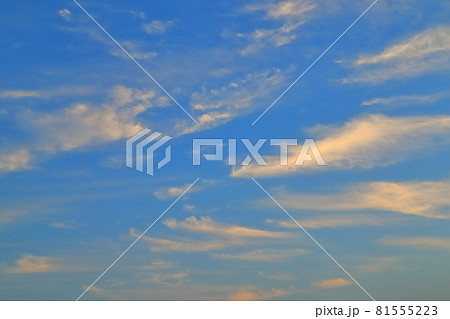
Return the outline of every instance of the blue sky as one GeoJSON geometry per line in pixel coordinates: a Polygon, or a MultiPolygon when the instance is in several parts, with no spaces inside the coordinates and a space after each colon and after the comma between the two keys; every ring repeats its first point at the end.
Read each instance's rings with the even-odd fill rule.
{"type": "MultiPolygon", "coordinates": [[[[4,300],[74,300],[197,178],[201,178],[171,209],[82,299],[95,300],[367,300],[368,296],[267,197],[251,178],[256,178],[376,300],[448,300],[449,296],[450,142],[449,86],[450,52],[449,4],[445,1],[380,1],[346,34],[252,127],[255,119],[373,2],[288,0],[284,1],[80,1],[80,3],[201,124],[197,125],[147,77],[73,1],[0,1],[1,76],[0,81],[0,248],[0,298],[4,300]],[[192,167],[192,138],[248,138],[254,143],[260,138],[313,138],[328,166],[285,167],[278,165],[277,149],[266,144],[261,150],[269,164],[229,167],[226,162],[203,162],[201,166],[192,167]],[[151,177],[125,166],[125,140],[146,127],[172,137],[172,161],[151,177]]],[[[240,145],[240,161],[247,155],[240,145]]]]}

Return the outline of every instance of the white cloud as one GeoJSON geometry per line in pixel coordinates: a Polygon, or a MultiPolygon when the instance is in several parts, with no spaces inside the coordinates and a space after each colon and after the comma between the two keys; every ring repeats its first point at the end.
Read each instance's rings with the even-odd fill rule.
{"type": "MultiPolygon", "coordinates": [[[[182,194],[182,193],[192,184],[188,183],[182,186],[173,186],[165,188],[162,188],[158,190],[153,193],[155,197],[159,199],[164,200],[171,198],[176,197],[182,194]]],[[[198,191],[202,188],[202,186],[196,185],[192,187],[191,187],[189,191],[191,193],[198,191]]]]}
{"type": "Polygon", "coordinates": [[[312,1],[306,0],[291,0],[282,2],[247,6],[245,11],[264,11],[266,14],[266,18],[273,19],[279,19],[283,21],[283,25],[279,27],[271,29],[257,29],[249,34],[239,34],[240,37],[248,38],[250,42],[241,52],[242,55],[246,55],[258,52],[268,46],[282,46],[288,44],[297,38],[297,29],[310,18],[310,13],[315,7],[312,1]]]}
{"type": "Polygon", "coordinates": [[[313,286],[318,288],[325,289],[329,289],[342,287],[351,285],[355,284],[351,281],[343,278],[336,278],[334,279],[324,280],[312,283],[313,286]]]}
{"type": "MultiPolygon", "coordinates": [[[[333,194],[300,194],[281,192],[275,195],[282,205],[287,208],[320,211],[347,211],[366,210],[370,209],[395,212],[403,214],[411,214],[429,218],[446,219],[450,219],[450,212],[448,208],[450,205],[450,181],[436,182],[420,181],[422,182],[406,182],[402,183],[384,182],[379,182],[359,183],[351,185],[339,193],[333,194]]],[[[315,224],[316,227],[321,224],[315,224]]],[[[322,221],[322,224],[327,222],[322,221]]]]}
{"type": "Polygon", "coordinates": [[[171,21],[164,21],[156,20],[149,23],[146,23],[142,24],[142,27],[145,32],[151,34],[160,34],[164,33],[167,29],[173,26],[175,24],[171,21]]]}
{"type": "Polygon", "coordinates": [[[413,248],[426,249],[435,249],[450,250],[450,238],[438,237],[386,237],[379,239],[379,243],[386,245],[393,246],[397,246],[413,248]]]}
{"type": "MultiPolygon", "coordinates": [[[[137,42],[129,41],[122,41],[122,45],[130,54],[134,58],[138,60],[144,60],[149,59],[154,57],[158,54],[157,53],[152,51],[144,51],[141,47],[137,42]]],[[[110,51],[112,55],[117,56],[123,57],[125,59],[129,59],[128,55],[127,55],[119,48],[115,47],[110,51]]]]}
{"type": "MultiPolygon", "coordinates": [[[[223,242],[205,241],[177,241],[159,238],[155,238],[147,236],[143,236],[142,239],[144,241],[150,243],[149,248],[151,251],[158,252],[203,252],[217,250],[224,248],[230,245],[230,243],[223,242]]],[[[140,234],[135,231],[137,230],[131,229],[130,232],[131,236],[137,238],[140,234]]]]}
{"type": "Polygon", "coordinates": [[[294,257],[299,256],[305,255],[308,251],[301,249],[261,249],[248,252],[236,254],[212,254],[213,257],[221,259],[239,260],[243,261],[264,262],[281,262],[294,257]]]}
{"type": "MultiPolygon", "coordinates": [[[[405,221],[390,215],[372,214],[344,214],[336,212],[332,214],[321,215],[318,217],[303,217],[301,221],[302,227],[315,229],[324,228],[341,228],[359,226],[381,226],[405,221]]],[[[283,228],[298,228],[298,225],[291,220],[286,220],[278,221],[269,219],[265,221],[270,224],[274,224],[283,228]]]]}
{"type": "Polygon", "coordinates": [[[363,271],[370,272],[383,272],[389,270],[402,270],[405,268],[399,264],[400,260],[400,258],[396,257],[372,257],[370,258],[364,258],[366,259],[366,263],[362,265],[357,267],[359,269],[363,271]]]}
{"type": "Polygon", "coordinates": [[[289,158],[287,166],[279,165],[279,156],[266,156],[267,166],[250,165],[239,167],[232,172],[233,177],[244,177],[279,176],[304,171],[331,169],[343,169],[360,168],[369,169],[375,167],[392,165],[410,156],[413,152],[433,146],[436,137],[442,137],[440,143],[450,143],[449,135],[450,131],[450,116],[389,117],[384,115],[373,114],[353,119],[340,127],[319,125],[309,130],[310,135],[323,136],[321,140],[316,140],[316,144],[327,166],[316,166],[314,161],[304,163],[310,165],[294,166],[295,161],[298,154],[298,149],[291,148],[297,152],[292,152],[289,158]]]}
{"type": "Polygon", "coordinates": [[[361,105],[365,106],[380,105],[392,107],[397,107],[408,106],[416,104],[430,104],[444,98],[448,97],[448,94],[442,93],[434,93],[436,94],[424,95],[406,95],[396,96],[385,98],[374,98],[367,101],[363,101],[361,105]]]}
{"type": "Polygon", "coordinates": [[[192,93],[191,102],[193,109],[204,113],[197,118],[200,125],[193,125],[192,121],[184,120],[178,123],[177,128],[180,135],[194,132],[199,130],[203,130],[218,126],[228,122],[233,118],[249,112],[262,102],[266,103],[275,93],[281,87],[285,84],[285,79],[278,68],[270,71],[250,73],[240,79],[235,79],[227,85],[217,88],[209,89],[202,87],[201,91],[192,93]]]}
{"type": "Polygon", "coordinates": [[[69,21],[71,20],[71,13],[68,9],[64,8],[66,9],[62,9],[58,11],[58,13],[64,20],[69,21]]]}
{"type": "Polygon", "coordinates": [[[359,82],[378,82],[396,78],[418,75],[423,73],[448,69],[450,65],[450,26],[441,26],[430,28],[402,42],[389,47],[379,54],[361,56],[352,63],[360,72],[344,80],[344,83],[359,82]]]}
{"type": "Polygon", "coordinates": [[[77,104],[73,106],[65,108],[53,114],[42,114],[31,112],[27,113],[24,119],[27,123],[28,128],[36,133],[42,140],[39,149],[49,151],[70,150],[84,146],[88,144],[113,141],[131,136],[145,128],[136,121],[136,116],[141,113],[152,107],[165,105],[166,101],[159,99],[153,91],[147,91],[135,90],[121,86],[116,86],[113,91],[113,101],[108,104],[97,105],[77,104]]]}
{"type": "Polygon", "coordinates": [[[227,299],[234,301],[251,301],[264,300],[268,300],[287,295],[290,291],[283,289],[273,288],[267,291],[259,289],[255,287],[245,287],[239,289],[239,290],[230,294],[227,299]]]}
{"type": "Polygon", "coordinates": [[[3,90],[5,91],[0,91],[0,98],[14,98],[12,99],[31,97],[41,97],[42,93],[40,91],[32,90],[3,90]]]}
{"type": "Polygon", "coordinates": [[[30,153],[27,149],[17,149],[17,150],[7,153],[0,154],[0,172],[10,172],[22,170],[31,168],[30,164],[32,157],[30,153]]]}
{"type": "Polygon", "coordinates": [[[225,236],[235,238],[257,237],[264,238],[284,238],[293,236],[289,233],[281,232],[274,232],[234,225],[227,225],[218,223],[214,221],[209,217],[201,217],[198,219],[193,216],[187,218],[183,221],[179,222],[174,219],[168,219],[163,223],[168,227],[174,229],[181,229],[199,232],[203,232],[221,236],[225,236]]]}
{"type": "Polygon", "coordinates": [[[70,270],[70,267],[65,266],[59,263],[58,259],[50,257],[36,256],[30,255],[26,255],[16,261],[16,265],[13,267],[5,268],[4,271],[8,273],[18,274],[41,273],[57,272],[66,271],[70,270]]]}

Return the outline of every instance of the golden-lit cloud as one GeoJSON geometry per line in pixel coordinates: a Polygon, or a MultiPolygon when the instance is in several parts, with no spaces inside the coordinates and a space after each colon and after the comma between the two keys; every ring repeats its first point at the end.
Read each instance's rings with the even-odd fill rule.
{"type": "Polygon", "coordinates": [[[405,247],[423,249],[431,249],[450,250],[450,238],[440,237],[411,237],[392,236],[388,237],[385,237],[378,240],[378,242],[384,245],[405,247]]]}
{"type": "Polygon", "coordinates": [[[212,256],[216,258],[222,259],[237,260],[245,261],[264,262],[281,262],[292,258],[297,256],[301,256],[307,254],[307,251],[302,249],[262,249],[242,253],[234,254],[213,254],[212,256]]]}
{"type": "Polygon", "coordinates": [[[29,128],[37,134],[43,140],[39,147],[39,150],[54,151],[65,151],[75,149],[93,143],[109,142],[132,136],[144,128],[136,119],[137,115],[152,107],[166,105],[167,100],[158,98],[154,91],[149,91],[133,89],[122,86],[116,86],[112,92],[112,102],[98,106],[99,105],[75,104],[77,105],[67,107],[57,112],[50,114],[45,114],[30,112],[24,115],[24,121],[28,123],[29,128]]]}
{"type": "Polygon", "coordinates": [[[255,237],[274,238],[284,238],[291,237],[292,234],[284,232],[276,232],[263,230],[236,225],[228,225],[215,222],[209,217],[201,217],[198,219],[193,216],[187,218],[183,221],[179,222],[174,219],[168,219],[163,223],[168,227],[174,229],[182,229],[191,231],[208,233],[220,236],[243,238],[255,237]]]}
{"type": "Polygon", "coordinates": [[[15,266],[3,269],[8,273],[19,274],[42,273],[56,272],[69,271],[70,267],[65,266],[61,264],[57,258],[29,255],[25,255],[19,259],[15,261],[15,266]]]}
{"type": "MultiPolygon", "coordinates": [[[[152,237],[144,236],[140,239],[150,244],[149,247],[150,250],[156,252],[202,252],[218,250],[229,246],[231,244],[228,242],[212,241],[195,241],[191,240],[187,241],[178,241],[152,237]]],[[[135,230],[131,229],[129,234],[133,237],[137,238],[140,234],[135,230]]]]}
{"type": "Polygon", "coordinates": [[[32,156],[27,149],[21,148],[8,153],[0,154],[0,172],[10,172],[22,170],[31,168],[30,161],[31,163],[32,156]]]}
{"type": "MultiPolygon", "coordinates": [[[[450,219],[450,213],[448,209],[450,205],[450,181],[433,182],[422,181],[420,182],[406,182],[402,183],[384,182],[379,182],[359,183],[348,186],[338,193],[332,194],[289,193],[285,191],[279,192],[275,196],[280,203],[286,208],[319,211],[347,211],[366,210],[370,209],[416,215],[429,218],[446,219],[450,219]]],[[[317,228],[321,223],[315,225],[317,228]]],[[[373,221],[377,222],[376,217],[373,221]]],[[[325,223],[322,219],[321,224],[325,223]]]]}
{"type": "Polygon", "coordinates": [[[366,169],[391,165],[409,157],[416,151],[430,147],[435,143],[435,137],[442,137],[440,143],[450,143],[450,116],[421,116],[393,117],[377,114],[373,114],[353,119],[338,127],[321,125],[315,126],[309,130],[310,135],[323,137],[315,142],[327,166],[317,166],[315,161],[305,162],[304,166],[294,166],[295,161],[298,155],[299,148],[292,148],[288,161],[288,165],[280,165],[278,156],[264,156],[268,165],[264,166],[252,165],[238,167],[230,174],[235,177],[260,177],[279,176],[299,172],[322,171],[326,169],[342,169],[361,168],[366,169]]]}
{"type": "Polygon", "coordinates": [[[246,38],[249,42],[245,48],[241,50],[241,55],[248,55],[258,53],[268,47],[278,47],[289,44],[297,38],[298,28],[310,19],[312,10],[316,8],[316,4],[312,1],[306,0],[289,0],[276,3],[262,3],[254,5],[249,5],[245,7],[245,11],[263,11],[268,19],[274,19],[284,22],[280,27],[270,28],[265,29],[259,28],[250,33],[240,33],[236,36],[246,38]]]}
{"type": "MultiPolygon", "coordinates": [[[[334,212],[331,214],[320,214],[320,216],[308,217],[304,216],[300,220],[302,227],[314,229],[325,228],[341,228],[359,226],[383,226],[401,222],[405,220],[389,214],[385,214],[351,213],[334,212]]],[[[281,220],[275,220],[267,219],[266,222],[283,228],[298,228],[298,225],[289,219],[281,220]]]]}
{"type": "Polygon", "coordinates": [[[228,296],[227,300],[238,301],[248,301],[267,300],[275,298],[284,296],[290,292],[284,289],[274,288],[268,291],[264,290],[254,287],[245,287],[238,289],[238,291],[232,293],[228,296]]]}
{"type": "Polygon", "coordinates": [[[441,99],[447,98],[450,96],[449,94],[440,92],[441,93],[437,93],[425,95],[402,95],[383,98],[374,98],[370,100],[363,101],[360,105],[367,106],[382,106],[392,108],[404,107],[408,106],[417,105],[428,105],[437,101],[441,99]]]}
{"type": "Polygon", "coordinates": [[[395,78],[399,78],[418,75],[428,72],[442,71],[450,68],[450,26],[440,26],[427,29],[405,40],[384,49],[381,53],[369,55],[362,55],[352,63],[356,70],[356,74],[349,77],[343,80],[344,83],[361,82],[370,82],[375,83],[395,78]]]}
{"type": "Polygon", "coordinates": [[[351,281],[343,278],[334,278],[336,279],[321,280],[323,281],[314,282],[311,284],[315,287],[323,289],[329,289],[342,287],[349,286],[355,284],[351,281]]]}

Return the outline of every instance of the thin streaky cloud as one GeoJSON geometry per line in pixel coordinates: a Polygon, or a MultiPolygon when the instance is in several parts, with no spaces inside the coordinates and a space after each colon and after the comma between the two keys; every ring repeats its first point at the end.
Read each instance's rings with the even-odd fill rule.
{"type": "Polygon", "coordinates": [[[251,125],[253,126],[255,124],[259,121],[261,117],[265,115],[290,89],[317,63],[343,36],[370,10],[378,1],[379,0],[375,0],[349,27],[324,51],[318,56],[298,78],[294,80],[286,90],[272,102],[272,104],[267,107],[251,125]]]}
{"type": "Polygon", "coordinates": [[[353,61],[354,74],[344,79],[342,83],[380,83],[388,80],[415,76],[426,73],[433,72],[440,72],[449,68],[450,36],[450,26],[439,26],[427,29],[397,44],[390,46],[378,54],[368,55],[363,55],[353,61]]]}
{"type": "Polygon", "coordinates": [[[379,239],[378,243],[389,246],[397,246],[410,248],[415,249],[434,249],[446,251],[450,251],[450,238],[442,237],[418,237],[396,236],[388,236],[379,239]]]}
{"type": "Polygon", "coordinates": [[[190,188],[196,184],[199,179],[198,177],[194,182],[187,187],[184,192],[177,197],[167,208],[157,219],[140,234],[137,237],[114,261],[114,262],[105,269],[83,292],[76,300],[77,301],[85,295],[89,290],[91,288],[118,262],[145,234],[174,206],[186,192],[188,192],[190,188]]]}
{"type": "Polygon", "coordinates": [[[73,0],[88,17],[113,41],[145,74],[156,84],[160,87],[160,88],[176,105],[198,125],[200,125],[194,118],[168,91],[167,92],[164,88],[142,65],[120,44],[97,22],[97,20],[92,17],[89,12],[88,12],[75,0],[73,0]]]}
{"type": "Polygon", "coordinates": [[[360,289],[372,300],[375,301],[371,294],[369,294],[365,288],[344,268],[310,233],[284,208],[274,197],[253,178],[252,179],[263,192],[282,210],[292,221],[296,223],[301,230],[328,256],[353,282],[357,284],[360,289]]]}
{"type": "MultiPolygon", "coordinates": [[[[282,191],[276,195],[279,200],[286,207],[298,210],[319,211],[356,211],[375,210],[393,212],[409,215],[415,215],[428,218],[439,219],[450,219],[450,214],[447,208],[450,206],[450,198],[446,195],[450,193],[450,181],[418,181],[398,183],[385,181],[387,182],[378,182],[356,183],[346,187],[338,193],[331,194],[297,193],[282,191]]],[[[327,222],[326,217],[323,221],[316,222],[315,226],[328,225],[332,224],[333,219],[327,222]]],[[[380,222],[378,217],[372,215],[373,221],[368,223],[380,222]]],[[[364,223],[355,218],[355,224],[364,223]]],[[[265,200],[261,205],[267,205],[267,200],[265,200]]]]}
{"type": "Polygon", "coordinates": [[[388,107],[393,108],[409,106],[413,105],[422,104],[429,105],[439,100],[450,97],[447,93],[441,92],[427,95],[403,95],[381,98],[374,98],[370,100],[363,101],[361,104],[363,106],[368,106],[379,105],[388,107]]]}
{"type": "Polygon", "coordinates": [[[353,282],[343,278],[337,278],[333,279],[328,279],[312,283],[312,286],[323,289],[330,289],[343,287],[353,285],[353,282]]]}
{"type": "Polygon", "coordinates": [[[327,166],[317,166],[315,161],[306,161],[303,166],[294,166],[300,149],[293,147],[288,159],[288,165],[280,165],[279,157],[269,155],[264,157],[268,165],[264,166],[252,165],[238,167],[231,172],[231,176],[244,178],[255,177],[274,177],[301,172],[319,172],[331,169],[352,169],[356,168],[369,169],[392,165],[406,159],[413,153],[430,148],[436,144],[445,145],[449,143],[450,123],[450,116],[445,115],[439,116],[416,116],[394,117],[378,114],[371,114],[358,117],[347,122],[343,126],[329,125],[318,125],[306,130],[310,135],[321,138],[314,140],[327,166]]]}
{"type": "Polygon", "coordinates": [[[238,225],[232,225],[222,224],[214,221],[209,217],[200,217],[198,220],[195,216],[187,217],[184,221],[179,222],[172,218],[163,222],[168,227],[174,229],[179,229],[215,234],[215,235],[224,236],[235,238],[285,238],[292,237],[292,234],[284,232],[276,232],[246,227],[238,225]]]}

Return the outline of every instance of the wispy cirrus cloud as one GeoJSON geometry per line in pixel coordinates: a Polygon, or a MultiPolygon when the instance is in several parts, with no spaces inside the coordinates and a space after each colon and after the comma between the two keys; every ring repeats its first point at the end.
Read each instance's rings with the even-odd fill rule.
{"type": "Polygon", "coordinates": [[[210,88],[202,87],[200,91],[194,92],[191,96],[191,101],[192,109],[203,114],[198,116],[198,122],[202,125],[192,125],[192,121],[183,120],[176,125],[180,135],[191,133],[225,124],[234,118],[248,113],[259,105],[257,102],[272,98],[275,92],[286,83],[286,79],[279,69],[273,69],[268,71],[256,72],[249,73],[241,78],[237,78],[233,80],[226,85],[216,88],[210,88]]]}
{"type": "Polygon", "coordinates": [[[343,278],[334,278],[336,279],[331,279],[314,282],[313,281],[312,286],[323,289],[330,289],[343,287],[352,285],[355,284],[351,281],[343,278]]]}
{"type": "Polygon", "coordinates": [[[73,271],[74,269],[72,266],[63,264],[58,258],[40,256],[28,255],[24,255],[24,256],[15,261],[15,266],[11,267],[7,267],[2,270],[6,272],[14,274],[22,274],[43,273],[58,272],[73,271]]]}
{"type": "MultiPolygon", "coordinates": [[[[335,213],[331,214],[322,214],[316,217],[304,217],[301,219],[301,223],[304,228],[318,229],[323,228],[343,228],[361,226],[383,226],[400,222],[404,222],[404,220],[391,215],[359,213],[355,213],[351,214],[347,213],[335,213]]],[[[275,220],[267,219],[266,222],[283,228],[291,228],[295,229],[299,226],[291,220],[275,220]]]]}
{"type": "Polygon", "coordinates": [[[267,166],[250,165],[240,167],[234,170],[231,175],[235,177],[261,177],[278,176],[295,173],[303,170],[308,171],[330,169],[346,169],[357,168],[370,169],[374,167],[380,167],[394,164],[406,158],[418,150],[430,147],[435,143],[435,137],[442,137],[440,143],[449,143],[450,123],[450,116],[421,116],[391,117],[379,114],[372,114],[353,119],[338,127],[334,126],[318,125],[308,130],[309,134],[323,138],[316,140],[316,144],[326,164],[326,167],[314,165],[315,161],[307,162],[302,166],[294,166],[295,161],[298,155],[298,148],[289,156],[288,165],[280,165],[278,156],[266,156],[267,166]]]}
{"type": "Polygon", "coordinates": [[[286,295],[291,291],[284,289],[274,288],[270,290],[263,290],[259,288],[255,287],[242,287],[237,291],[230,294],[227,299],[234,301],[248,301],[265,300],[269,300],[274,298],[281,297],[286,295]]]}
{"type": "Polygon", "coordinates": [[[305,0],[290,0],[276,3],[264,3],[256,5],[249,5],[245,7],[245,11],[262,11],[266,14],[265,18],[284,21],[282,25],[276,28],[264,29],[260,28],[255,30],[249,34],[238,34],[239,37],[243,37],[248,39],[250,43],[241,51],[241,55],[247,55],[259,52],[263,49],[269,46],[279,47],[288,44],[296,39],[297,35],[297,30],[300,26],[308,21],[311,17],[310,13],[316,6],[313,1],[305,0]]]}
{"type": "MultiPolygon", "coordinates": [[[[309,194],[282,192],[274,194],[275,196],[285,208],[319,211],[344,211],[377,210],[395,212],[403,214],[410,214],[429,218],[444,219],[450,219],[450,214],[448,208],[450,205],[450,200],[446,194],[450,194],[450,181],[435,182],[423,181],[416,182],[405,182],[401,183],[387,182],[379,182],[359,183],[348,186],[338,193],[332,194],[309,194]]],[[[321,224],[325,224],[324,220],[321,224]]]]}
{"type": "Polygon", "coordinates": [[[170,20],[167,21],[155,20],[148,23],[144,23],[142,24],[142,28],[146,33],[151,34],[161,34],[165,33],[167,29],[171,28],[174,24],[174,22],[170,20]]]}
{"type": "MultiPolygon", "coordinates": [[[[159,252],[185,252],[187,253],[204,252],[212,251],[222,249],[229,246],[231,243],[227,243],[218,241],[203,241],[197,240],[181,241],[171,240],[160,238],[156,238],[147,236],[143,236],[142,239],[145,242],[150,243],[149,247],[150,251],[159,252]]],[[[130,229],[130,235],[136,238],[140,235],[135,229],[130,229]]]]}
{"type": "Polygon", "coordinates": [[[362,55],[351,63],[355,70],[355,74],[343,80],[344,83],[362,82],[375,83],[392,79],[414,76],[429,72],[441,71],[450,68],[450,26],[440,26],[427,29],[401,42],[386,48],[381,53],[369,55],[362,55]]]}
{"type": "Polygon", "coordinates": [[[168,227],[174,229],[182,229],[192,231],[208,233],[223,236],[235,238],[249,238],[253,237],[266,238],[284,238],[291,237],[292,234],[284,232],[275,232],[235,225],[228,225],[215,222],[209,217],[200,217],[198,220],[195,216],[187,217],[184,221],[179,222],[174,219],[168,219],[163,223],[168,227]]]}
{"type": "Polygon", "coordinates": [[[3,90],[5,91],[0,91],[0,98],[10,98],[14,99],[32,97],[34,98],[42,96],[42,92],[35,90],[3,90]]]}
{"type": "Polygon", "coordinates": [[[440,237],[413,237],[393,236],[389,236],[380,239],[377,241],[381,244],[391,246],[398,246],[411,248],[422,249],[434,249],[450,251],[450,238],[440,237]]]}
{"type": "Polygon", "coordinates": [[[28,150],[24,148],[20,148],[12,151],[0,154],[0,172],[11,172],[18,171],[31,168],[31,164],[32,156],[28,150]]]}
{"type": "Polygon", "coordinates": [[[303,249],[261,249],[247,252],[240,253],[234,254],[216,253],[212,254],[213,257],[221,259],[236,260],[246,261],[261,262],[282,262],[286,260],[297,256],[301,256],[307,254],[307,251],[303,249]]]}
{"type": "Polygon", "coordinates": [[[450,96],[449,94],[441,92],[427,95],[403,95],[395,96],[384,98],[374,98],[370,100],[363,101],[360,105],[367,106],[371,106],[375,105],[388,107],[393,108],[409,106],[414,105],[428,105],[442,99],[447,98],[450,96]]]}
{"type": "Polygon", "coordinates": [[[37,148],[51,152],[72,150],[93,143],[108,142],[131,136],[135,134],[144,128],[137,120],[136,116],[144,112],[149,108],[166,105],[168,100],[159,98],[154,91],[146,91],[133,89],[122,86],[116,86],[112,91],[112,101],[101,105],[77,104],[52,113],[41,113],[30,111],[22,116],[22,122],[26,123],[29,130],[34,132],[38,137],[44,139],[37,148]]]}

